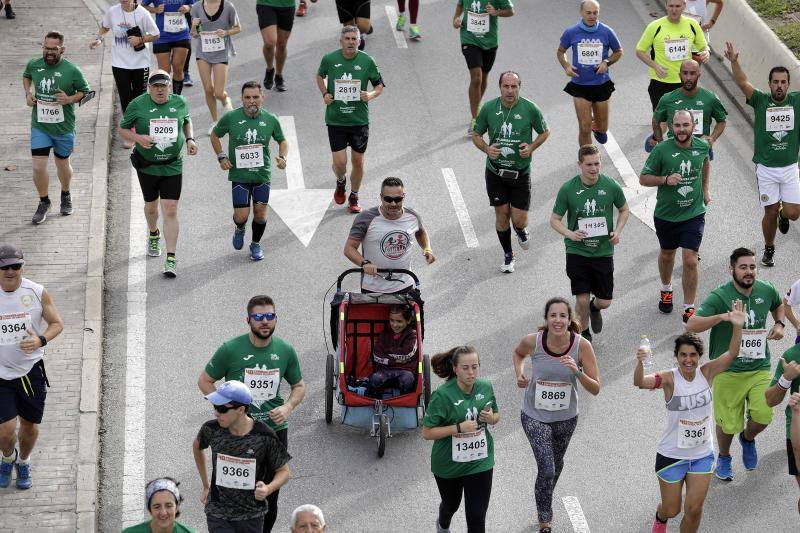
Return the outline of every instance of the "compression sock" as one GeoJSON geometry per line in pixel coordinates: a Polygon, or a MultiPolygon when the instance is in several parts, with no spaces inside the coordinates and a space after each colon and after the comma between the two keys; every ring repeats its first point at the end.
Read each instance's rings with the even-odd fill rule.
{"type": "Polygon", "coordinates": [[[178,81],[173,79],[172,83],[173,85],[173,93],[179,95],[183,94],[182,93],[183,84],[183,80],[178,81]]]}
{"type": "Polygon", "coordinates": [[[252,236],[252,241],[258,243],[259,243],[265,231],[266,225],[266,221],[257,221],[254,219],[251,224],[252,236]]]}
{"type": "Polygon", "coordinates": [[[511,228],[502,231],[497,229],[497,234],[501,245],[503,249],[505,254],[512,254],[511,235],[511,228]]]}

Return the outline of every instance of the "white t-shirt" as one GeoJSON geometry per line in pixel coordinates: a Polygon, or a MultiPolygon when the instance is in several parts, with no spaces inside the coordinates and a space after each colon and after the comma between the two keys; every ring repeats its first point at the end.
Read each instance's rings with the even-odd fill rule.
{"type": "Polygon", "coordinates": [[[791,287],[789,291],[786,296],[786,299],[790,307],[795,307],[800,306],[800,279],[798,279],[791,287]]]}
{"type": "MultiPolygon", "coordinates": [[[[23,277],[19,288],[14,291],[8,292],[0,290],[0,327],[5,331],[10,326],[17,325],[24,314],[23,322],[28,322],[35,335],[42,335],[48,326],[42,317],[42,295],[44,290],[43,286],[23,277]]],[[[19,347],[17,342],[10,343],[3,342],[0,346],[0,379],[11,380],[27,375],[35,364],[44,357],[44,349],[41,348],[29,354],[24,353],[19,347]]],[[[0,335],[0,340],[7,339],[8,333],[0,335]]]]}
{"type": "Polygon", "coordinates": [[[123,10],[121,5],[117,4],[108,9],[101,23],[102,27],[109,29],[114,39],[112,49],[112,63],[114,67],[130,70],[148,68],[151,64],[150,44],[146,43],[146,49],[136,52],[128,42],[127,30],[138,25],[143,35],[159,35],[159,31],[150,13],[141,6],[137,6],[133,12],[127,12],[123,10]]]}

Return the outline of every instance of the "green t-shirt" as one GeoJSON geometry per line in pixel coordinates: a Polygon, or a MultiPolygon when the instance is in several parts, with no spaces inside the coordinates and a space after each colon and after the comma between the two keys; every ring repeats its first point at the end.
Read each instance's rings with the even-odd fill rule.
{"type": "MultiPolygon", "coordinates": [[[[62,57],[56,65],[50,67],[42,57],[30,60],[27,64],[23,74],[24,78],[30,79],[37,101],[46,102],[56,102],[56,96],[59,91],[63,91],[67,96],[71,96],[78,92],[86,93],[90,90],[89,85],[79,67],[62,57]]],[[[40,123],[38,119],[38,105],[33,105],[31,113],[31,126],[50,135],[62,135],[76,132],[74,104],[62,105],[63,121],[54,123],[40,123]]]]}
{"type": "Polygon", "coordinates": [[[649,23],[636,46],[636,50],[650,54],[654,61],[666,69],[667,73],[666,78],[659,78],[656,74],[654,69],[649,68],[649,78],[665,83],[680,83],[680,64],[687,59],[691,59],[692,50],[703,51],[708,47],[703,31],[698,22],[682,15],[678,23],[671,23],[666,16],[649,23]]]}
{"type": "Polygon", "coordinates": [[[130,101],[119,127],[126,129],[135,128],[137,133],[141,135],[165,135],[164,139],[155,139],[151,148],[145,149],[137,144],[135,148],[147,161],[165,161],[178,157],[170,164],[148,166],[140,169],[143,173],[156,176],[170,176],[181,174],[183,159],[182,150],[184,143],[183,125],[190,121],[188,106],[186,100],[180,95],[170,94],[166,102],[162,104],[156,104],[147,92],[130,101]],[[176,127],[175,137],[166,136],[165,130],[176,127]]]}
{"type": "MultiPolygon", "coordinates": [[[[787,363],[793,361],[800,364],[800,345],[795,345],[783,353],[783,359],[787,361],[787,363]]],[[[788,404],[785,410],[786,422],[786,438],[791,440],[791,429],[792,409],[788,404]]],[[[783,366],[781,361],[778,361],[770,386],[776,385],[783,372],[783,366]]],[[[800,391],[800,378],[792,380],[789,393],[790,395],[800,391]]]]}
{"type": "Polygon", "coordinates": [[[256,0],[256,5],[262,5],[281,8],[292,8],[296,7],[296,0],[256,0]]]}
{"type": "Polygon", "coordinates": [[[792,165],[798,163],[798,150],[800,146],[800,131],[796,121],[800,120],[800,92],[793,91],[788,93],[783,102],[775,102],[769,94],[754,88],[751,98],[746,101],[754,110],[754,155],[752,161],[773,168],[792,165]],[[790,108],[782,110],[774,110],[774,108],[790,108]],[[791,126],[791,129],[779,129],[791,126]],[[768,131],[770,127],[775,131],[768,131]]]}
{"type": "MultiPolygon", "coordinates": [[[[742,295],[735,287],[732,281],[722,284],[711,292],[696,311],[697,316],[707,317],[731,311],[731,300],[740,300],[747,305],[748,315],[744,328],[741,352],[728,371],[735,372],[744,372],[770,369],[770,352],[765,332],[760,340],[757,333],[747,334],[755,330],[767,330],[767,319],[770,313],[782,304],[781,296],[772,283],[756,279],[749,297],[742,295]],[[748,357],[744,350],[752,350],[755,343],[760,347],[763,342],[763,355],[758,358],[748,357]]],[[[732,332],[732,325],[728,321],[723,321],[711,328],[709,339],[709,359],[716,359],[728,349],[732,332]]]]}
{"type": "Polygon", "coordinates": [[[499,144],[501,153],[496,160],[486,159],[486,166],[491,170],[496,173],[498,169],[510,169],[520,171],[524,173],[530,171],[532,157],[523,158],[519,154],[519,144],[524,143],[532,143],[534,130],[539,135],[549,128],[538,106],[530,100],[520,97],[515,105],[510,109],[503,106],[500,98],[496,98],[483,104],[476,120],[474,131],[479,134],[489,133],[488,144],[499,144]]]}
{"type": "Polygon", "coordinates": [[[364,52],[360,51],[351,59],[347,59],[343,54],[342,50],[338,49],[325,55],[322,59],[318,71],[319,76],[327,79],[327,91],[334,96],[334,102],[326,107],[325,119],[326,125],[347,126],[369,125],[368,104],[360,100],[359,91],[368,89],[368,81],[374,87],[379,84],[384,85],[381,74],[373,58],[364,52]],[[360,80],[360,89],[349,87],[343,83],[337,92],[335,80],[349,81],[360,80]],[[355,101],[343,101],[348,88],[355,101]]]}
{"type": "MultiPolygon", "coordinates": [[[[487,379],[477,379],[470,394],[466,394],[458,387],[456,378],[451,378],[433,392],[423,420],[423,425],[429,428],[452,425],[469,420],[478,420],[479,413],[490,401],[494,412],[499,412],[492,385],[487,379]]],[[[486,436],[487,457],[467,462],[457,462],[453,460],[452,436],[436,440],[433,445],[431,455],[431,470],[435,475],[445,478],[454,478],[482,472],[494,467],[494,455],[493,438],[488,428],[485,430],[486,436]]]]}
{"type": "Polygon", "coordinates": [[[668,122],[667,138],[672,138],[672,119],[676,111],[690,109],[694,117],[695,127],[693,134],[706,136],[710,135],[712,118],[717,122],[725,121],[727,117],[727,111],[715,93],[703,88],[699,88],[697,94],[691,97],[684,95],[681,89],[677,89],[661,97],[654,113],[654,118],[659,122],[668,122]]]}
{"type": "Polygon", "coordinates": [[[561,186],[552,212],[562,217],[567,213],[567,227],[572,231],[577,231],[579,227],[578,220],[586,220],[590,227],[596,227],[603,222],[590,220],[597,218],[604,218],[607,234],[592,237],[588,237],[579,242],[564,237],[566,252],[587,257],[608,257],[613,256],[614,246],[610,243],[608,234],[614,230],[613,207],[616,206],[618,210],[626,204],[626,198],[620,185],[614,180],[601,173],[597,182],[592,186],[586,186],[582,181],[580,175],[574,177],[561,186]]]}
{"type": "Polygon", "coordinates": [[[282,339],[273,335],[269,345],[263,348],[255,347],[251,342],[247,333],[225,342],[214,354],[205,368],[205,372],[213,379],[238,380],[244,382],[251,390],[254,399],[248,414],[253,418],[263,422],[276,431],[288,428],[288,422],[276,426],[268,415],[269,411],[286,403],[280,394],[281,379],[285,379],[292,386],[301,381],[302,375],[296,352],[291,345],[282,339]]]}
{"type": "Polygon", "coordinates": [[[488,3],[498,10],[514,8],[511,0],[456,0],[463,6],[463,14],[460,32],[460,40],[462,45],[473,45],[485,50],[498,47],[498,16],[486,15],[486,7],[488,3]],[[469,23],[471,13],[473,13],[472,24],[469,23]],[[486,28],[486,21],[488,17],[488,32],[486,28]],[[473,28],[478,31],[469,31],[468,28],[473,28]]]}
{"type": "Polygon", "coordinates": [[[681,181],[676,186],[666,185],[658,185],[654,217],[671,222],[681,222],[705,213],[705,206],[702,188],[702,167],[708,156],[709,145],[705,140],[692,136],[690,148],[679,147],[674,139],[668,139],[655,146],[646,161],[641,173],[659,176],[668,176],[674,173],[681,174],[681,181]]]}
{"type": "MultiPolygon", "coordinates": [[[[151,520],[148,520],[139,524],[125,528],[122,533],[151,533],[151,520]]],[[[176,521],[172,530],[172,533],[196,533],[196,530],[180,523],[176,521]]]]}
{"type": "Polygon", "coordinates": [[[262,108],[258,116],[254,118],[249,117],[241,107],[224,114],[219,120],[214,128],[214,133],[219,137],[230,134],[228,145],[228,156],[230,161],[235,167],[228,171],[228,179],[233,182],[248,183],[271,183],[271,163],[269,145],[270,138],[280,143],[285,140],[278,118],[273,114],[262,108]],[[243,151],[241,158],[237,156],[236,147],[251,145],[262,145],[261,154],[263,165],[259,167],[243,168],[237,168],[241,164],[252,160],[246,156],[254,153],[243,151]]]}

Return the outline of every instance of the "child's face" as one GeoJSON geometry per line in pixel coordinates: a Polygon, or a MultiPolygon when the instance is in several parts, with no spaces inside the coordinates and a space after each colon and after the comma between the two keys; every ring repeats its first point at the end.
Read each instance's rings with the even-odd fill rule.
{"type": "Polygon", "coordinates": [[[391,313],[389,316],[389,323],[392,330],[395,334],[401,333],[409,325],[410,321],[406,320],[402,314],[403,313],[391,313]]]}

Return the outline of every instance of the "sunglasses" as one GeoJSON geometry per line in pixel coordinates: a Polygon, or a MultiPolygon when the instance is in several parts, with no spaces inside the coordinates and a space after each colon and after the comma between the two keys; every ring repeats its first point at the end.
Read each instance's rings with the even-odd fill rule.
{"type": "Polygon", "coordinates": [[[253,320],[259,322],[264,320],[271,321],[275,320],[277,317],[277,313],[271,312],[273,313],[253,313],[248,316],[253,320]]]}
{"type": "Polygon", "coordinates": [[[4,271],[10,269],[16,271],[20,270],[22,268],[22,264],[15,264],[13,265],[1,266],[0,269],[4,271]]]}
{"type": "Polygon", "coordinates": [[[383,201],[387,203],[395,203],[399,204],[400,203],[404,200],[404,196],[382,196],[383,201]]]}
{"type": "Polygon", "coordinates": [[[233,405],[216,405],[215,404],[214,409],[221,414],[224,414],[228,412],[241,406],[240,404],[235,404],[233,405]]]}

